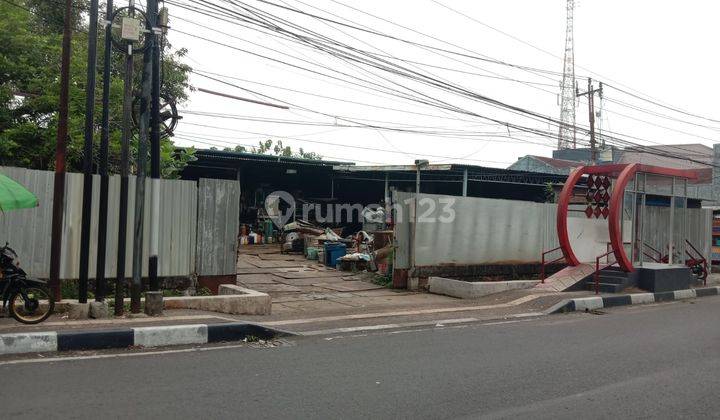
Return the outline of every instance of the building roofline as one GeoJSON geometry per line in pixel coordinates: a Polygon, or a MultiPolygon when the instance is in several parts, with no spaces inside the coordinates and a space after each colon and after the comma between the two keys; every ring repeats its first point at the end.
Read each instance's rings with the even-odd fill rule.
{"type": "Polygon", "coordinates": [[[354,162],[349,162],[309,159],[303,158],[279,156],[242,152],[220,150],[204,149],[196,149],[195,155],[199,157],[212,158],[216,158],[228,160],[253,161],[262,162],[292,163],[316,166],[333,166],[337,165],[354,166],[354,162]]]}

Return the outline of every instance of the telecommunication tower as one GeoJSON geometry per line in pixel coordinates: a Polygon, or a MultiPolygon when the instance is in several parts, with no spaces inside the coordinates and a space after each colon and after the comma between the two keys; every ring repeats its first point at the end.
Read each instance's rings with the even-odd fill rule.
{"type": "Polygon", "coordinates": [[[563,149],[576,148],[575,113],[575,106],[576,102],[575,93],[574,49],[573,26],[574,0],[567,0],[566,13],[566,34],[563,69],[563,76],[561,86],[561,101],[560,105],[561,109],[560,118],[561,123],[559,128],[558,143],[558,150],[563,149]]]}

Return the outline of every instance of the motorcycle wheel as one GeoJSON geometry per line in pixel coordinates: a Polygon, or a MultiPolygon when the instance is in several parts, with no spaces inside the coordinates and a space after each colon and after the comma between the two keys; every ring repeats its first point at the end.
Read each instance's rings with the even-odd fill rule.
{"type": "Polygon", "coordinates": [[[25,324],[36,324],[45,320],[52,314],[54,307],[54,299],[48,288],[35,286],[31,286],[13,294],[9,301],[9,312],[14,319],[25,324]]]}
{"type": "Polygon", "coordinates": [[[700,265],[698,279],[702,281],[706,281],[705,280],[708,276],[708,272],[705,266],[706,265],[700,265]]]}

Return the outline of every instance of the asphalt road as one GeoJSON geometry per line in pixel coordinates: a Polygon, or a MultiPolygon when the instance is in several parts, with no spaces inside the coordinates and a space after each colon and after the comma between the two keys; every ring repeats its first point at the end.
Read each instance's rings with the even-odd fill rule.
{"type": "Polygon", "coordinates": [[[332,418],[622,418],[719,417],[720,408],[720,296],[688,302],[614,309],[603,315],[581,314],[551,316],[540,320],[352,336],[299,339],[286,346],[271,348],[227,348],[208,351],[23,364],[0,364],[0,408],[5,418],[332,418]]]}

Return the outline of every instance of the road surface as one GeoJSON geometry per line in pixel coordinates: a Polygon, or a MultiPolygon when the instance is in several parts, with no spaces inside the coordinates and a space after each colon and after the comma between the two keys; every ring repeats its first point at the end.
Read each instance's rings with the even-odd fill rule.
{"type": "Polygon", "coordinates": [[[720,296],[695,301],[613,309],[604,314],[555,315],[536,320],[341,336],[293,339],[288,345],[272,348],[249,348],[235,347],[177,353],[142,354],[19,364],[0,363],[0,405],[5,418],[297,418],[500,418],[719,417],[720,406],[720,296]]]}

